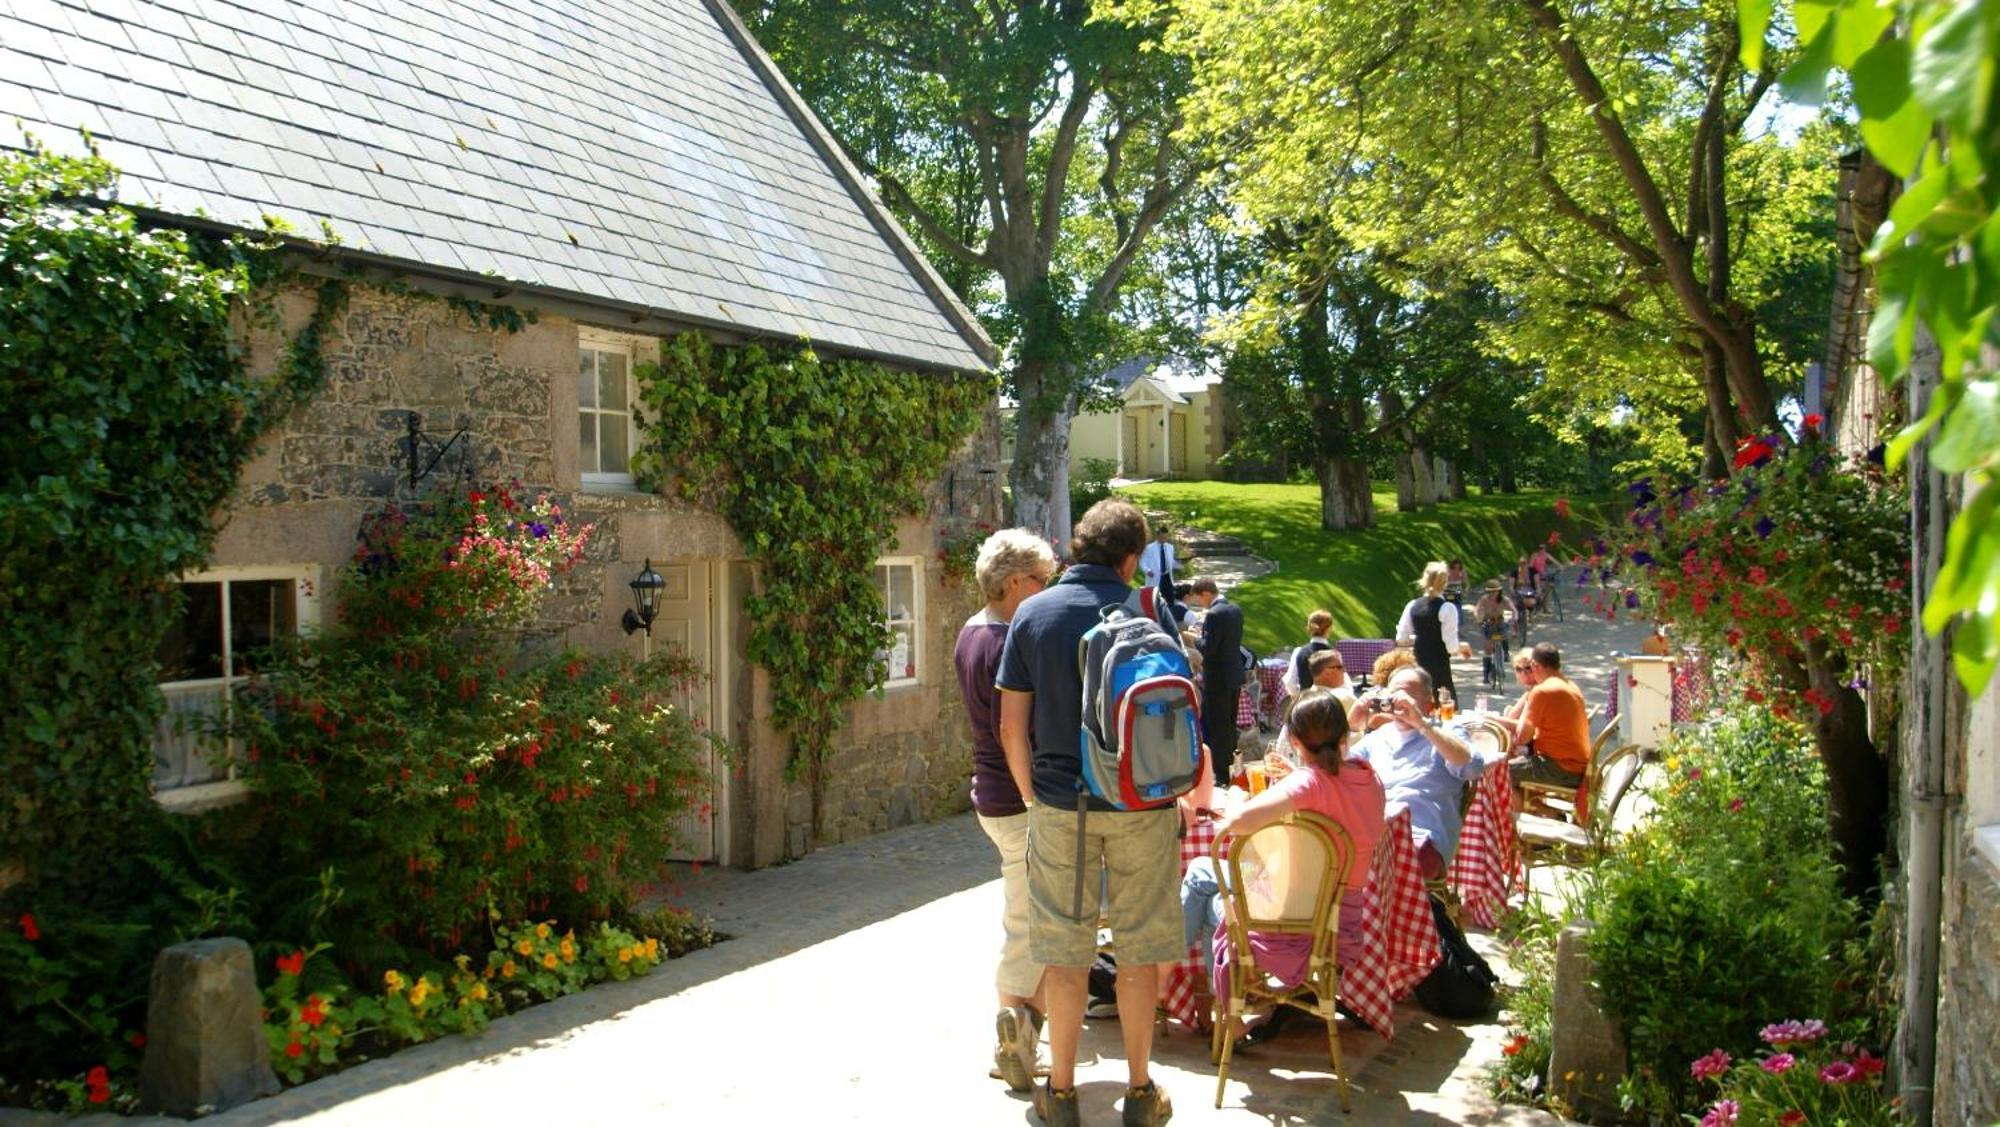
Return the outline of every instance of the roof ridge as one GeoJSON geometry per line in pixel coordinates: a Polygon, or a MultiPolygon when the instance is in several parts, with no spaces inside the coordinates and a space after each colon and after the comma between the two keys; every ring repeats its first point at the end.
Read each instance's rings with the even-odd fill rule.
{"type": "Polygon", "coordinates": [[[901,224],[868,187],[842,147],[725,0],[703,0],[707,8],[784,107],[845,188],[875,224],[934,301],[955,324],[966,344],[990,364],[998,363],[998,350],[974,314],[961,302],[901,224]]]}

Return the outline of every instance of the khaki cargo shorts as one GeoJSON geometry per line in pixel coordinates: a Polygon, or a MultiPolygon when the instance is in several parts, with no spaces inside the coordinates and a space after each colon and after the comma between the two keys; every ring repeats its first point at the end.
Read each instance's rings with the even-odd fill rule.
{"type": "Polygon", "coordinates": [[[1096,955],[1101,871],[1108,879],[1104,908],[1120,965],[1177,962],[1185,952],[1178,895],[1179,877],[1178,810],[1173,806],[1148,811],[1088,813],[1084,828],[1084,918],[1075,918],[1078,815],[1075,811],[1038,803],[1029,810],[1028,877],[1030,904],[1030,947],[1033,961],[1047,966],[1088,966],[1096,955]]]}

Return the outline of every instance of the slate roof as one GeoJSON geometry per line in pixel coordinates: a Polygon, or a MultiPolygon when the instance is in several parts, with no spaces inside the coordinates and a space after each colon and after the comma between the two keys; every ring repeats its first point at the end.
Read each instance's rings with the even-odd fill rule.
{"type": "Polygon", "coordinates": [[[171,215],[260,230],[268,213],[315,238],[326,221],[347,252],[463,280],[491,274],[533,292],[618,312],[617,323],[728,327],[941,369],[983,369],[994,352],[973,317],[958,304],[722,0],[421,0],[9,0],[0,7],[0,144],[18,146],[24,129],[55,151],[79,151],[84,127],[122,172],[120,200],[171,215]]]}

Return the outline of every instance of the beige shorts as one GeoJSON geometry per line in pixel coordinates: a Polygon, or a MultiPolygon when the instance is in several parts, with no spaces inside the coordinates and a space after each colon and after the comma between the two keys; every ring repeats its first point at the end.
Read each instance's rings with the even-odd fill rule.
{"type": "Polygon", "coordinates": [[[1084,829],[1084,909],[1081,920],[1076,915],[1077,811],[1038,803],[1029,810],[1028,879],[1030,905],[1030,945],[1033,961],[1048,966],[1089,966],[1096,954],[1100,872],[1109,876],[1104,910],[1120,965],[1176,962],[1185,953],[1178,897],[1179,873],[1178,812],[1173,806],[1145,812],[1089,812],[1084,829]]]}

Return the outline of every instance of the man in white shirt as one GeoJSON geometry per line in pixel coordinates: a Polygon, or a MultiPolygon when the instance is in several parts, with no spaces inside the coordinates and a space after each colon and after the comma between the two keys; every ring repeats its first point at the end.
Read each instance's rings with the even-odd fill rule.
{"type": "Polygon", "coordinates": [[[1158,587],[1163,575],[1171,577],[1176,571],[1178,566],[1175,550],[1169,538],[1169,533],[1163,528],[1155,531],[1155,539],[1142,550],[1140,557],[1140,567],[1145,576],[1147,587],[1158,587]]]}

